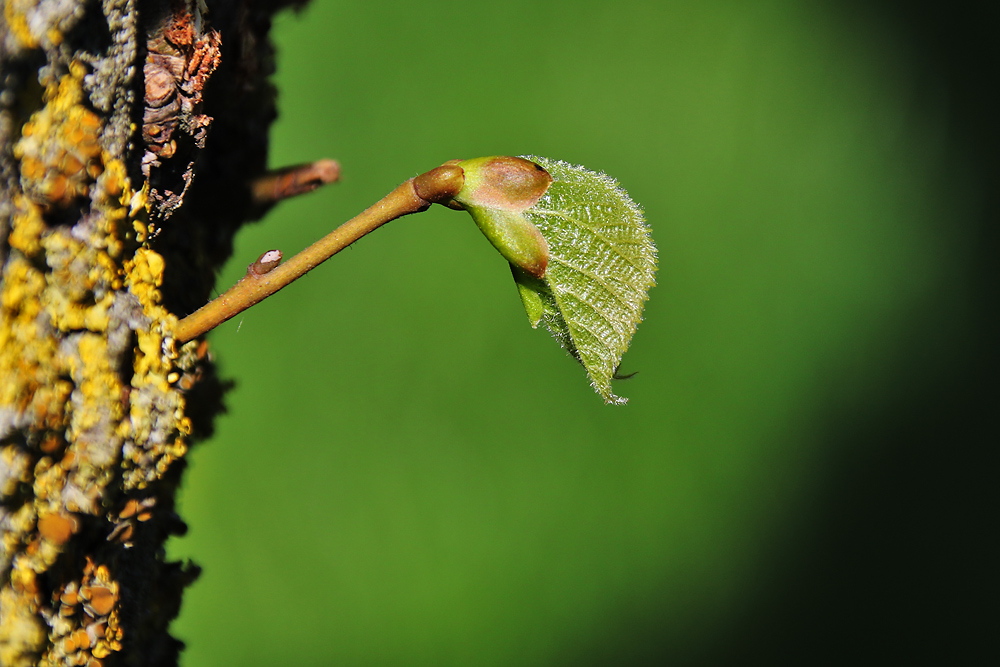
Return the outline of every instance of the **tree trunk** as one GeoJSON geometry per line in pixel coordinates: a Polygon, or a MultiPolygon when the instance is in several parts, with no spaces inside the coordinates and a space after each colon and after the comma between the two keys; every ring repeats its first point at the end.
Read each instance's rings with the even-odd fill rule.
{"type": "Polygon", "coordinates": [[[218,266],[229,256],[235,229],[264,211],[249,198],[249,184],[266,170],[268,126],[274,117],[274,92],[267,80],[274,63],[267,37],[273,12],[288,2],[259,0],[5,0],[0,18],[0,240],[0,498],[0,665],[175,665],[181,645],[166,632],[178,612],[184,587],[197,576],[197,566],[165,560],[164,541],[186,528],[174,511],[175,494],[191,443],[208,434],[225,386],[216,377],[204,340],[177,345],[171,337],[176,321],[208,300],[218,266]]]}

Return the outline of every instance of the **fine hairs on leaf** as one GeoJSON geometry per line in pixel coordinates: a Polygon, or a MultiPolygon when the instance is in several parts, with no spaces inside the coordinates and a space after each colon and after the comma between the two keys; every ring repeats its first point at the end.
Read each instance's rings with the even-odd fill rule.
{"type": "Polygon", "coordinates": [[[612,177],[568,163],[535,156],[524,157],[541,166],[552,176],[552,184],[535,204],[524,211],[525,217],[540,230],[548,245],[549,259],[545,275],[538,279],[513,266],[514,275],[531,324],[536,327],[540,320],[564,348],[585,367],[594,388],[607,403],[624,404],[628,399],[613,394],[611,382],[639,322],[657,267],[656,249],[642,211],[612,177]]]}

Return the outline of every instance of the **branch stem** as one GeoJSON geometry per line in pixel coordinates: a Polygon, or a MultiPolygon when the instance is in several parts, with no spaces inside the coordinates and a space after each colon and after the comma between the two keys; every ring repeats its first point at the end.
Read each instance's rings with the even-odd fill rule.
{"type": "Polygon", "coordinates": [[[406,181],[373,206],[337,228],[287,261],[264,273],[248,270],[247,275],[223,294],[178,322],[174,335],[176,341],[183,343],[198,337],[278,291],[381,225],[400,217],[425,210],[433,203],[442,203],[451,199],[461,187],[464,180],[464,171],[453,165],[444,165],[406,181]]]}
{"type": "Polygon", "coordinates": [[[254,204],[261,205],[270,205],[291,197],[310,192],[326,184],[336,182],[340,175],[340,166],[335,160],[324,159],[310,163],[291,166],[269,171],[250,183],[251,196],[254,204]]]}

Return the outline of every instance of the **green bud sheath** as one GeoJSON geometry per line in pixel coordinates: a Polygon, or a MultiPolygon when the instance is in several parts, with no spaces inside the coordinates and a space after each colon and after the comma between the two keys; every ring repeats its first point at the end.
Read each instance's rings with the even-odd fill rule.
{"type": "Polygon", "coordinates": [[[523,212],[535,204],[545,193],[553,179],[539,164],[521,158],[502,156],[492,156],[459,162],[457,166],[464,170],[465,178],[463,186],[453,201],[469,212],[481,230],[499,252],[514,266],[537,278],[542,278],[545,274],[549,258],[548,244],[537,227],[524,216],[523,212]]]}
{"type": "Polygon", "coordinates": [[[511,268],[517,288],[528,318],[531,327],[536,329],[545,313],[545,303],[541,295],[549,290],[543,280],[530,275],[512,264],[511,268]]]}

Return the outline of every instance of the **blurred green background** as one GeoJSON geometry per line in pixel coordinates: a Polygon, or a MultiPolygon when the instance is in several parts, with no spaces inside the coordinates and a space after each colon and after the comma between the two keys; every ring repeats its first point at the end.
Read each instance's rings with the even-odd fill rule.
{"type": "Polygon", "coordinates": [[[993,470],[996,425],[981,418],[992,395],[979,390],[995,367],[995,320],[983,315],[995,273],[984,259],[992,194],[981,156],[984,140],[974,77],[947,40],[950,22],[971,51],[989,24],[958,12],[941,20],[908,4],[791,1],[727,2],[380,2],[315,0],[303,14],[284,13],[275,24],[281,116],[271,133],[273,166],[332,156],[343,163],[343,182],[284,205],[238,236],[235,255],[217,284],[226,288],[265,249],[296,251],[380,198],[397,184],[448,159],[531,152],[613,174],[645,209],[661,254],[658,282],[621,370],[640,374],[615,386],[630,405],[606,407],[548,334],[528,328],[509,270],[466,215],[440,208],[389,224],[286,290],[219,328],[210,338],[224,375],[237,380],[213,439],[195,449],[180,503],[191,532],[170,544],[170,553],[204,566],[173,629],[187,644],[184,665],[485,665],[818,664],[835,656],[953,656],[972,651],[989,618],[981,601],[994,584],[982,518],[985,470],[993,470]]]}

